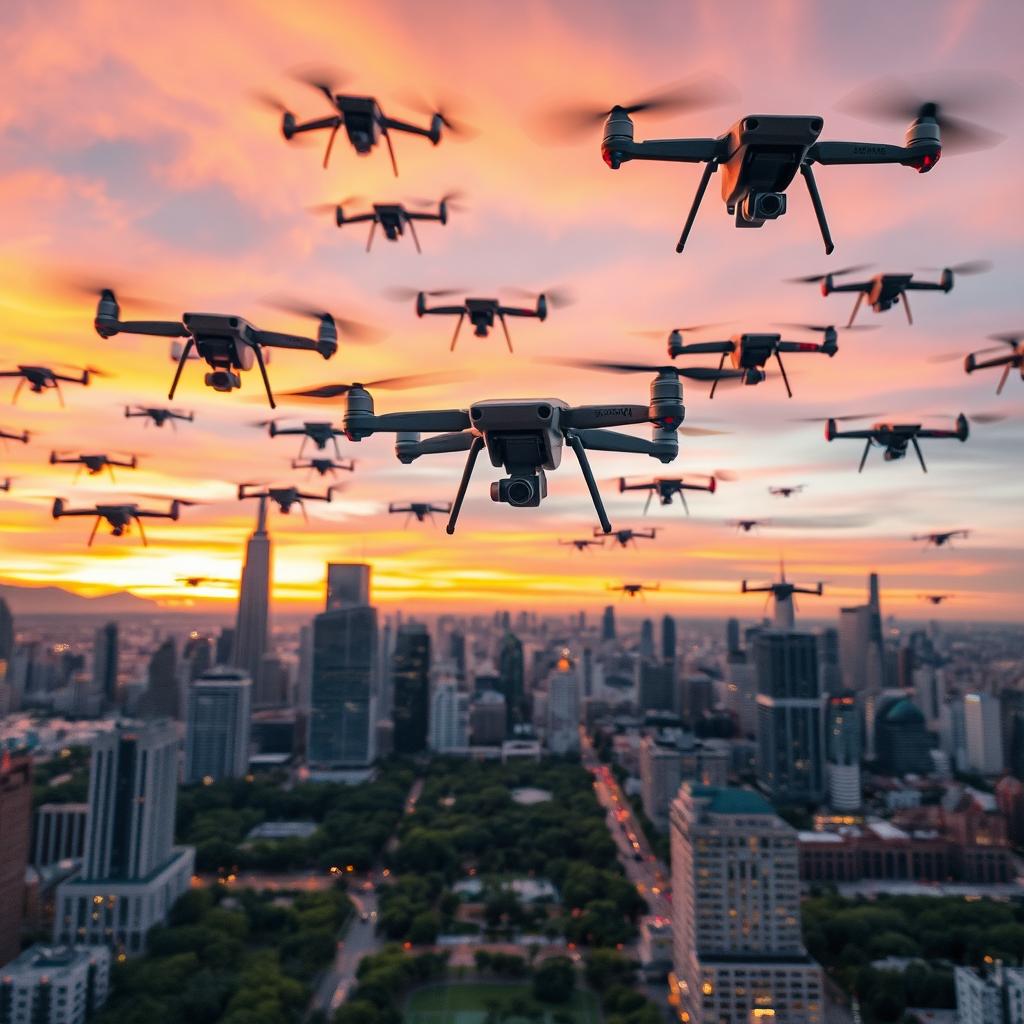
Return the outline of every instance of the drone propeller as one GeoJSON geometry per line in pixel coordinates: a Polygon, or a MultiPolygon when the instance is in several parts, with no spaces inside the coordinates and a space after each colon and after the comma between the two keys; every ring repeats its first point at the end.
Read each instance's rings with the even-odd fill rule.
{"type": "Polygon", "coordinates": [[[448,288],[428,290],[412,288],[404,286],[395,286],[384,290],[385,296],[396,301],[406,301],[414,299],[421,293],[429,297],[440,298],[464,294],[466,289],[462,288],[448,288]]]}
{"type": "Polygon", "coordinates": [[[630,115],[643,112],[650,113],[692,112],[717,106],[736,98],[737,92],[727,81],[716,77],[704,77],[668,86],[628,103],[609,106],[581,103],[558,108],[542,116],[541,124],[546,134],[564,136],[579,136],[599,125],[616,109],[630,115]]]}
{"type": "Polygon", "coordinates": [[[343,396],[353,389],[368,389],[401,390],[442,383],[448,383],[460,379],[461,375],[437,372],[409,375],[364,382],[324,384],[313,388],[283,393],[283,397],[294,399],[331,399],[343,396]]]}
{"type": "Polygon", "coordinates": [[[920,90],[900,79],[888,78],[867,85],[849,95],[836,106],[839,110],[869,120],[905,122],[924,117],[934,118],[940,126],[943,152],[958,153],[992,147],[1002,141],[1005,136],[951,113],[958,110],[994,113],[999,106],[1009,106],[1020,87],[1005,76],[974,71],[969,74],[951,75],[946,71],[939,77],[920,80],[920,90]],[[924,99],[921,94],[938,98],[924,99]]]}
{"type": "Polygon", "coordinates": [[[830,331],[840,330],[844,331],[859,331],[874,330],[878,329],[878,325],[855,325],[847,327],[836,327],[836,325],[822,325],[802,323],[786,322],[779,322],[774,325],[776,326],[789,329],[802,330],[824,333],[830,331]]]}
{"type": "Polygon", "coordinates": [[[266,305],[284,312],[319,320],[326,316],[331,317],[338,328],[344,333],[346,341],[366,343],[372,343],[381,337],[383,332],[375,327],[362,322],[337,316],[321,308],[313,307],[293,298],[277,296],[266,301],[266,305]]]}
{"type": "Polygon", "coordinates": [[[450,209],[456,211],[461,211],[465,209],[465,204],[461,201],[465,199],[465,193],[460,190],[454,190],[441,196],[439,200],[434,198],[416,197],[411,198],[409,202],[418,206],[435,206],[440,203],[444,204],[450,209]]]}
{"type": "Polygon", "coordinates": [[[114,375],[93,366],[87,366],[83,367],[75,364],[61,363],[50,363],[49,369],[57,368],[68,371],[80,373],[87,373],[91,376],[106,378],[113,378],[114,375]]]}
{"type": "Polygon", "coordinates": [[[992,261],[984,259],[966,261],[943,268],[934,266],[922,267],[921,270],[936,272],[947,269],[960,276],[968,276],[989,272],[993,267],[992,261]]]}
{"type": "Polygon", "coordinates": [[[332,68],[311,66],[292,72],[292,76],[296,81],[322,92],[333,106],[337,88],[351,79],[350,75],[332,68]]]}
{"type": "Polygon", "coordinates": [[[310,205],[306,207],[307,211],[316,214],[330,213],[334,214],[338,207],[343,207],[352,204],[363,204],[368,201],[362,196],[353,195],[342,198],[336,202],[328,202],[310,205]]]}
{"type": "Polygon", "coordinates": [[[884,415],[883,413],[875,412],[858,414],[850,414],[839,416],[819,416],[790,418],[789,422],[806,422],[819,423],[831,420],[838,422],[842,422],[865,419],[869,419],[884,415]]]}
{"type": "Polygon", "coordinates": [[[664,329],[644,329],[632,330],[628,332],[630,335],[662,339],[668,334],[675,333],[685,333],[701,331],[721,326],[727,322],[717,322],[685,326],[681,326],[664,329]]]}
{"type": "Polygon", "coordinates": [[[536,291],[515,287],[511,287],[507,289],[510,293],[526,299],[535,300],[539,294],[543,294],[551,308],[563,308],[575,302],[574,295],[566,288],[543,289],[536,291]]]}
{"type": "Polygon", "coordinates": [[[725,469],[714,469],[710,475],[718,481],[727,482],[736,482],[740,477],[740,475],[734,471],[725,469]]]}
{"type": "Polygon", "coordinates": [[[543,361],[570,367],[617,373],[670,373],[696,381],[734,380],[741,379],[746,375],[744,370],[729,370],[706,367],[683,367],[675,365],[666,365],[574,359],[552,359],[543,361]]]}
{"type": "Polygon", "coordinates": [[[835,277],[859,272],[870,268],[872,264],[863,264],[859,265],[854,265],[829,271],[825,273],[791,278],[785,279],[787,283],[816,283],[822,281],[828,277],[835,277]]]}
{"type": "Polygon", "coordinates": [[[988,336],[989,339],[1001,342],[1014,348],[1024,340],[1024,331],[1014,332],[996,333],[988,336]]]}
{"type": "MultiPolygon", "coordinates": [[[[173,313],[176,317],[180,316],[180,311],[167,302],[138,294],[123,294],[120,287],[114,285],[108,280],[97,278],[87,273],[71,272],[57,275],[56,281],[61,293],[70,297],[88,299],[94,302],[105,292],[115,292],[119,303],[161,312],[173,313]]],[[[129,282],[129,288],[134,289],[136,284],[129,282]]],[[[123,279],[125,275],[119,273],[117,276],[123,279]]]]}

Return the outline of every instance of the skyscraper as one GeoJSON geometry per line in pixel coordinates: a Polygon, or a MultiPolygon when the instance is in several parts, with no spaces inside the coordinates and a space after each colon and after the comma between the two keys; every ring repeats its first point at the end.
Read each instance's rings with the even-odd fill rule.
{"type": "Polygon", "coordinates": [[[611,641],[615,640],[616,636],[615,611],[614,606],[607,606],[604,610],[602,618],[602,640],[607,641],[611,641]]]}
{"type": "Polygon", "coordinates": [[[548,748],[553,754],[565,754],[579,750],[580,698],[580,680],[576,666],[568,656],[562,655],[548,681],[547,731],[546,740],[548,748]]]}
{"type": "Polygon", "coordinates": [[[641,740],[639,755],[641,790],[644,812],[653,824],[663,831],[667,828],[669,808],[678,791],[683,775],[683,756],[674,742],[660,742],[654,735],[647,735],[641,740]]]}
{"type": "Polygon", "coordinates": [[[792,631],[765,630],[754,640],[754,658],[758,682],[758,782],[775,802],[819,802],[825,793],[825,768],[823,700],[819,685],[816,636],[792,631]]]}
{"type": "Polygon", "coordinates": [[[498,690],[505,698],[508,716],[514,725],[526,719],[524,685],[524,656],[522,643],[514,633],[508,631],[503,635],[499,651],[499,683],[498,690]]]}
{"type": "Polygon", "coordinates": [[[738,619],[734,618],[729,618],[726,624],[726,640],[728,652],[731,659],[741,655],[743,650],[741,642],[740,625],[738,619]]]}
{"type": "Polygon", "coordinates": [[[855,696],[851,691],[829,696],[827,707],[826,742],[828,766],[829,800],[831,807],[838,811],[856,811],[861,806],[861,761],[863,749],[860,715],[855,696]]]}
{"type": "Polygon", "coordinates": [[[173,725],[163,722],[140,726],[122,725],[94,740],[90,770],[87,827],[82,870],[57,888],[54,941],[63,944],[83,943],[113,946],[129,954],[142,953],[149,928],[164,921],[171,906],[189,886],[194,866],[194,848],[173,847],[177,780],[177,737],[173,725]]]}
{"type": "Polygon", "coordinates": [[[181,711],[177,673],[177,654],[174,639],[169,637],[157,648],[150,659],[147,674],[148,679],[146,691],[140,697],[138,709],[140,715],[147,718],[170,718],[177,719],[181,717],[181,711]]]}
{"type": "Polygon", "coordinates": [[[26,754],[13,755],[5,750],[0,757],[0,965],[5,964],[19,954],[25,892],[25,875],[29,853],[32,799],[31,758],[26,754]]]}
{"type": "Polygon", "coordinates": [[[654,660],[655,650],[654,625],[653,620],[646,618],[641,622],[640,649],[640,655],[642,659],[650,660],[654,660]]]}
{"type": "Polygon", "coordinates": [[[661,657],[664,663],[674,665],[677,657],[677,631],[675,619],[669,615],[665,615],[662,620],[661,627],[661,657]]]}
{"type": "Polygon", "coordinates": [[[464,750],[469,745],[468,730],[468,695],[460,692],[454,682],[443,682],[436,687],[430,703],[430,745],[433,750],[442,753],[464,750]]]}
{"type": "Polygon", "coordinates": [[[329,563],[327,567],[327,582],[326,611],[342,608],[369,606],[370,602],[370,565],[359,563],[329,563]]]}
{"type": "Polygon", "coordinates": [[[996,775],[1002,773],[1004,766],[1000,704],[999,698],[986,693],[969,693],[964,696],[964,719],[966,739],[967,764],[968,770],[985,775],[996,775]]]}
{"type": "Polygon", "coordinates": [[[930,771],[932,767],[930,752],[932,744],[930,735],[927,731],[923,713],[907,696],[892,696],[880,702],[874,721],[874,736],[877,772],[886,775],[901,776],[912,773],[918,774],[930,771]]]}
{"type": "Polygon", "coordinates": [[[93,686],[95,691],[102,695],[104,706],[110,709],[118,704],[119,638],[118,626],[116,622],[109,622],[95,631],[93,658],[93,686]]]}
{"type": "Polygon", "coordinates": [[[0,598],[0,662],[9,662],[14,649],[14,626],[13,617],[6,599],[0,598]]]}
{"type": "Polygon", "coordinates": [[[392,718],[394,725],[394,752],[400,754],[412,754],[421,752],[426,748],[430,682],[431,648],[430,636],[424,624],[409,621],[399,627],[391,667],[392,693],[392,718]]]}
{"type": "Polygon", "coordinates": [[[256,528],[247,542],[245,561],[241,577],[232,662],[238,667],[243,669],[253,681],[258,681],[262,658],[267,649],[269,604],[271,575],[271,542],[267,528],[267,498],[261,496],[258,500],[256,528]]]}
{"type": "Polygon", "coordinates": [[[188,698],[185,765],[185,781],[189,783],[244,776],[248,766],[252,681],[242,670],[225,666],[210,669],[190,684],[188,698]]]}
{"type": "Polygon", "coordinates": [[[652,661],[647,661],[640,664],[638,704],[642,711],[660,710],[665,711],[676,711],[677,700],[674,665],[669,663],[656,663],[652,661]]]}
{"type": "Polygon", "coordinates": [[[673,971],[669,984],[679,1000],[680,1017],[694,1024],[714,1024],[769,1019],[794,1024],[819,1024],[825,1019],[822,969],[806,954],[802,942],[800,919],[800,888],[796,833],[759,794],[748,790],[685,785],[673,802],[670,813],[673,898],[673,971]]]}

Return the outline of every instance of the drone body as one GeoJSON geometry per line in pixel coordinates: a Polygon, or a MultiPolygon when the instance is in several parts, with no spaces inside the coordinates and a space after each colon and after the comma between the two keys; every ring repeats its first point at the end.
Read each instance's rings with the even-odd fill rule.
{"type": "Polygon", "coordinates": [[[935,547],[952,546],[951,541],[956,538],[960,537],[965,539],[969,536],[970,531],[966,529],[957,529],[948,531],[927,533],[922,535],[915,535],[911,537],[911,541],[924,541],[926,547],[930,545],[935,547]]]}
{"type": "Polygon", "coordinates": [[[1015,369],[1024,381],[1024,332],[1010,332],[1010,333],[991,335],[990,339],[1000,342],[1000,346],[967,355],[964,365],[966,374],[970,374],[979,369],[1002,366],[1003,370],[995,393],[1000,395],[1011,372],[1015,369]],[[999,351],[1000,355],[990,358],[980,358],[993,351],[999,351]]]}
{"type": "Polygon", "coordinates": [[[954,596],[950,594],[922,594],[918,597],[934,605],[938,605],[954,596]]]}
{"type": "Polygon", "coordinates": [[[335,478],[338,470],[353,472],[355,467],[355,460],[342,460],[338,461],[328,458],[315,458],[307,460],[297,458],[292,460],[292,469],[308,469],[310,473],[317,472],[321,477],[329,475],[335,478]]]}
{"type": "Polygon", "coordinates": [[[744,579],[741,585],[741,593],[767,593],[766,602],[774,597],[774,615],[773,624],[776,628],[789,631],[793,630],[795,625],[795,610],[794,594],[806,594],[818,596],[823,595],[823,583],[819,582],[811,587],[799,586],[786,580],[784,566],[780,563],[780,580],[762,585],[752,586],[744,579]]]}
{"type": "Polygon", "coordinates": [[[60,405],[64,406],[63,394],[61,390],[61,383],[71,383],[88,386],[92,376],[101,376],[101,371],[91,368],[81,369],[79,377],[58,372],[49,367],[41,366],[19,365],[15,371],[0,371],[0,377],[20,378],[12,396],[12,404],[16,404],[19,395],[26,383],[32,393],[38,394],[51,389],[56,392],[60,405]]]}
{"type": "MultiPolygon", "coordinates": [[[[619,544],[620,548],[626,548],[631,546],[635,548],[637,539],[649,539],[654,540],[659,528],[652,528],[648,530],[621,529],[612,531],[611,535],[611,539],[619,544]]],[[[603,536],[603,531],[595,528],[593,536],[598,537],[603,536]]]]}
{"type": "Polygon", "coordinates": [[[478,298],[468,297],[458,304],[427,306],[428,295],[444,295],[446,291],[425,292],[421,291],[416,294],[415,308],[418,317],[429,315],[458,316],[450,344],[450,351],[454,351],[464,320],[468,318],[476,337],[487,337],[496,320],[501,323],[509,353],[513,352],[507,321],[507,317],[534,318],[544,322],[548,314],[548,298],[543,292],[537,296],[535,308],[504,304],[497,298],[478,298]]]}
{"type": "Polygon", "coordinates": [[[685,495],[685,490],[694,490],[715,493],[717,486],[716,476],[710,476],[705,484],[691,482],[683,478],[657,478],[644,482],[629,483],[625,478],[619,478],[619,492],[634,491],[648,491],[643,514],[647,515],[652,499],[657,496],[662,507],[673,505],[674,498],[678,496],[686,514],[690,515],[685,495]]]}
{"type": "Polygon", "coordinates": [[[338,436],[344,436],[344,432],[334,427],[330,422],[322,421],[304,422],[300,427],[280,427],[277,420],[266,420],[254,424],[260,427],[267,426],[269,437],[286,436],[301,436],[302,440],[297,458],[302,459],[308,441],[312,441],[318,451],[324,451],[328,444],[332,444],[335,455],[340,460],[341,453],[337,440],[338,436]]]}
{"type": "Polygon", "coordinates": [[[417,522],[422,523],[427,519],[434,521],[434,513],[447,514],[451,513],[451,503],[437,504],[419,502],[403,503],[389,503],[388,514],[406,514],[404,527],[408,527],[410,521],[414,516],[417,522]]]}
{"type": "Polygon", "coordinates": [[[739,519],[731,522],[730,525],[734,525],[738,531],[749,533],[758,526],[765,525],[770,521],[761,519],[739,519]]]}
{"type": "Polygon", "coordinates": [[[926,438],[955,439],[965,443],[969,435],[969,427],[967,417],[961,413],[957,418],[955,428],[951,430],[927,429],[920,424],[903,424],[879,422],[867,429],[860,430],[838,431],[836,418],[827,419],[825,435],[829,442],[835,439],[864,439],[865,445],[857,472],[862,472],[868,455],[873,445],[882,448],[884,461],[900,461],[908,455],[908,448],[912,446],[923,471],[928,472],[918,439],[926,438]]]}
{"type": "Polygon", "coordinates": [[[279,487],[268,487],[261,490],[254,490],[262,485],[247,483],[243,483],[238,485],[237,496],[238,500],[256,498],[261,500],[261,510],[266,499],[272,501],[278,506],[281,513],[286,515],[290,514],[293,507],[298,506],[302,512],[304,520],[309,521],[304,501],[311,500],[330,502],[334,491],[339,488],[331,486],[324,495],[303,492],[297,486],[279,487]]]}
{"type": "Polygon", "coordinates": [[[806,488],[806,485],[800,484],[801,485],[779,486],[770,486],[768,489],[770,494],[777,497],[788,498],[800,493],[806,488]]]}
{"type": "Polygon", "coordinates": [[[233,586],[237,586],[237,581],[225,579],[200,576],[193,576],[189,577],[178,577],[176,581],[190,588],[196,588],[204,584],[211,584],[221,586],[229,585],[233,586]]]}
{"type": "Polygon", "coordinates": [[[151,421],[158,429],[169,423],[172,430],[176,431],[176,421],[194,422],[194,412],[185,412],[163,407],[133,406],[126,406],[124,412],[125,418],[145,418],[147,427],[151,421]]]}
{"type": "Polygon", "coordinates": [[[640,597],[644,598],[647,591],[656,591],[660,589],[660,584],[627,583],[616,586],[608,585],[607,590],[620,592],[622,596],[632,598],[640,597]]]}
{"type": "Polygon", "coordinates": [[[115,479],[113,467],[137,469],[137,456],[131,455],[126,459],[121,460],[104,454],[89,454],[67,455],[52,451],[48,461],[51,465],[62,464],[72,464],[78,467],[75,476],[76,481],[83,469],[91,476],[95,476],[107,470],[113,482],[115,479]]]}
{"type": "Polygon", "coordinates": [[[163,518],[178,521],[180,513],[180,508],[191,503],[180,499],[171,500],[167,513],[143,509],[134,503],[98,504],[90,508],[68,509],[62,499],[58,498],[53,502],[52,517],[56,519],[70,516],[77,517],[95,517],[95,521],[86,546],[91,548],[101,522],[105,520],[111,526],[111,536],[120,537],[128,533],[133,523],[137,525],[143,546],[148,546],[142,520],[146,518],[163,518]]]}
{"type": "Polygon", "coordinates": [[[563,540],[559,539],[558,544],[561,546],[566,546],[573,547],[576,551],[583,552],[587,551],[591,547],[604,546],[604,539],[598,539],[584,538],[580,539],[563,540]]]}
{"type": "Polygon", "coordinates": [[[341,204],[331,207],[338,228],[348,224],[369,222],[371,224],[366,246],[367,253],[371,250],[376,231],[379,226],[387,241],[399,241],[408,230],[418,253],[422,252],[416,228],[416,222],[434,221],[446,226],[448,221],[449,203],[455,195],[448,195],[439,200],[437,213],[424,211],[412,210],[402,203],[372,203],[372,211],[355,215],[346,214],[341,204]]]}

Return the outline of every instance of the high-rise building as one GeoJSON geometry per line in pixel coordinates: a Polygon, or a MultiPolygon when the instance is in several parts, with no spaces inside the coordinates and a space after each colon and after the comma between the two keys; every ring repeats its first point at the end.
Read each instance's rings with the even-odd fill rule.
{"type": "Polygon", "coordinates": [[[730,660],[742,655],[743,651],[739,621],[735,618],[729,618],[726,624],[726,639],[727,649],[730,660]]]}
{"type": "Polygon", "coordinates": [[[282,708],[291,704],[290,693],[291,678],[287,667],[277,655],[268,652],[264,654],[260,662],[258,681],[253,683],[253,708],[268,709],[282,708]]]}
{"type": "Polygon", "coordinates": [[[930,752],[932,745],[931,737],[927,730],[923,713],[907,696],[892,696],[880,705],[874,717],[874,740],[877,770],[881,774],[896,776],[926,773],[933,767],[930,752]]]}
{"type": "Polygon", "coordinates": [[[6,600],[0,597],[0,661],[5,663],[9,661],[14,650],[14,641],[15,637],[13,616],[6,600]]]}
{"type": "Polygon", "coordinates": [[[1004,769],[1000,699],[985,693],[969,693],[964,696],[964,719],[966,739],[967,766],[970,771],[985,775],[999,775],[1004,769]]]}
{"type": "Polygon", "coordinates": [[[108,994],[111,955],[108,949],[100,947],[82,948],[36,944],[27,949],[4,967],[0,982],[0,1018],[7,1024],[83,1024],[92,1019],[105,1002],[108,994]]]}
{"type": "Polygon", "coordinates": [[[370,605],[370,565],[361,563],[329,563],[327,567],[327,577],[326,610],[356,607],[365,607],[370,605]]]}
{"type": "Polygon", "coordinates": [[[151,656],[147,672],[147,687],[139,701],[139,714],[146,718],[162,719],[166,718],[177,719],[181,717],[181,711],[177,670],[177,654],[174,639],[168,637],[151,656]]]}
{"type": "Polygon", "coordinates": [[[615,640],[616,636],[615,611],[614,606],[608,606],[603,610],[601,638],[605,641],[611,641],[615,640]]]}
{"type": "Polygon", "coordinates": [[[1018,690],[1003,689],[1000,694],[1000,705],[1002,724],[1002,742],[1007,771],[1017,779],[1024,780],[1024,691],[1018,690]]]}
{"type": "Polygon", "coordinates": [[[642,711],[660,710],[669,711],[677,710],[675,668],[673,662],[658,663],[653,661],[643,661],[640,666],[638,704],[642,711]]]}
{"type": "Polygon", "coordinates": [[[28,861],[31,823],[32,789],[31,758],[26,754],[12,754],[5,750],[0,757],[0,966],[19,955],[25,888],[25,874],[28,861]]]}
{"type": "Polygon", "coordinates": [[[791,631],[767,630],[757,636],[754,643],[754,658],[758,682],[758,782],[775,802],[819,802],[825,794],[824,698],[819,690],[817,640],[814,634],[791,631]]]}
{"type": "Polygon", "coordinates": [[[669,808],[677,793],[683,777],[683,758],[675,743],[661,742],[652,734],[641,739],[639,755],[642,800],[645,814],[656,827],[662,830],[667,829],[669,808]]]}
{"type": "Polygon", "coordinates": [[[394,752],[398,754],[416,754],[426,749],[430,684],[431,650],[430,636],[424,624],[409,621],[399,626],[391,667],[391,680],[392,718],[394,725],[394,752]]]}
{"type": "Polygon", "coordinates": [[[654,659],[655,655],[654,621],[646,617],[641,624],[640,645],[639,652],[642,659],[650,661],[654,659]]]}
{"type": "Polygon", "coordinates": [[[58,887],[53,941],[60,944],[107,945],[131,955],[143,952],[148,929],[164,921],[172,904],[188,889],[194,866],[194,848],[173,846],[177,781],[177,735],[171,723],[155,722],[144,726],[122,725],[94,740],[90,770],[87,826],[82,871],[58,887]]]}
{"type": "Polygon", "coordinates": [[[671,616],[666,614],[662,619],[661,626],[661,657],[663,662],[674,666],[677,656],[677,649],[678,645],[676,620],[671,616]]]}
{"type": "Polygon", "coordinates": [[[998,960],[994,965],[981,969],[970,967],[955,967],[954,972],[956,999],[956,1019],[959,1024],[1024,1024],[1024,968],[1003,966],[998,960]]]}
{"type": "Polygon", "coordinates": [[[240,583],[232,663],[245,671],[252,680],[258,681],[262,658],[267,649],[272,550],[270,537],[267,528],[267,497],[258,497],[256,528],[247,542],[245,560],[240,583]]]}
{"type": "Polygon", "coordinates": [[[224,665],[211,669],[194,681],[189,687],[185,758],[185,782],[192,783],[245,776],[248,767],[252,682],[243,670],[224,665]]]}
{"type": "Polygon", "coordinates": [[[819,635],[818,647],[819,651],[819,672],[821,688],[824,693],[838,693],[842,688],[839,646],[839,634],[837,629],[829,628],[822,631],[819,635]]]}
{"type": "Polygon", "coordinates": [[[460,692],[454,682],[443,682],[436,687],[431,699],[430,722],[430,747],[441,754],[465,750],[469,746],[468,725],[468,713],[469,699],[467,694],[460,692]]]}
{"type": "Polygon", "coordinates": [[[88,805],[80,803],[42,804],[35,810],[31,862],[36,869],[44,868],[64,860],[82,861],[84,851],[88,805]]]}
{"type": "Polygon", "coordinates": [[[552,754],[565,754],[579,750],[580,700],[580,681],[577,667],[567,655],[562,655],[548,679],[547,722],[546,743],[552,754]]]}
{"type": "Polygon", "coordinates": [[[210,637],[199,634],[195,634],[190,636],[184,646],[182,653],[182,661],[185,666],[185,678],[189,682],[203,675],[213,664],[214,658],[213,643],[210,637]]]}
{"type": "Polygon", "coordinates": [[[94,637],[93,660],[93,689],[102,696],[104,706],[108,708],[116,707],[118,700],[119,636],[117,622],[109,622],[97,629],[94,637]]]}
{"type": "Polygon", "coordinates": [[[829,801],[832,808],[837,811],[852,811],[860,808],[862,795],[861,778],[861,762],[863,751],[860,711],[853,693],[848,691],[829,696],[827,705],[826,744],[828,767],[829,801]]]}
{"type": "Polygon", "coordinates": [[[232,659],[235,643],[235,629],[228,627],[223,627],[219,632],[215,641],[214,664],[219,665],[231,665],[232,659]]]}
{"type": "Polygon", "coordinates": [[[805,953],[800,923],[800,886],[796,833],[759,794],[749,790],[708,787],[685,784],[670,808],[673,898],[674,970],[669,982],[679,1002],[680,1017],[694,1024],[772,1020],[794,1024],[820,1024],[825,1019],[823,978],[820,966],[805,953]]]}
{"type": "Polygon", "coordinates": [[[508,736],[508,706],[504,694],[493,690],[486,690],[475,695],[469,709],[470,738],[473,745],[500,745],[508,736]]]}
{"type": "Polygon", "coordinates": [[[522,641],[513,633],[509,631],[503,635],[498,655],[499,681],[498,690],[505,698],[507,711],[511,721],[516,724],[526,719],[524,676],[524,655],[522,641]]]}
{"type": "Polygon", "coordinates": [[[449,641],[449,656],[455,668],[458,679],[464,680],[466,675],[466,638],[463,632],[456,630],[450,634],[449,641]]]}

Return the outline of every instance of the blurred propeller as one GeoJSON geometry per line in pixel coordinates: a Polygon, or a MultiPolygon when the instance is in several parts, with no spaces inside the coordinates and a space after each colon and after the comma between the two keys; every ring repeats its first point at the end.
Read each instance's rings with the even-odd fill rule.
{"type": "Polygon", "coordinates": [[[334,383],[321,385],[312,388],[284,393],[281,397],[296,399],[329,399],[341,397],[354,388],[397,390],[407,389],[457,381],[462,378],[461,374],[437,372],[386,378],[373,381],[350,383],[334,383]]]}
{"type": "Polygon", "coordinates": [[[344,207],[350,204],[355,204],[362,205],[368,202],[365,197],[359,196],[348,196],[335,202],[328,202],[310,205],[306,207],[306,211],[317,214],[328,213],[333,215],[339,206],[344,207]]]}
{"type": "Polygon", "coordinates": [[[617,373],[671,373],[694,380],[703,381],[741,379],[746,375],[744,370],[729,370],[706,367],[683,367],[675,365],[664,365],[577,359],[554,359],[541,360],[555,365],[617,373]]]}
{"type": "Polygon", "coordinates": [[[468,139],[476,136],[478,132],[452,110],[458,107],[458,103],[452,103],[449,97],[432,102],[420,95],[409,95],[403,98],[403,102],[411,109],[431,117],[438,116],[443,124],[451,133],[468,139]]]}
{"type": "Polygon", "coordinates": [[[873,265],[869,264],[863,264],[850,266],[829,271],[825,273],[791,278],[785,279],[786,283],[814,283],[819,282],[830,276],[833,277],[855,273],[868,269],[873,265]]]}
{"type": "Polygon", "coordinates": [[[309,86],[321,92],[333,106],[337,89],[349,81],[351,76],[336,69],[319,66],[310,66],[292,71],[292,76],[296,81],[309,86]]]}
{"type": "Polygon", "coordinates": [[[285,296],[277,296],[267,300],[264,304],[271,308],[301,316],[319,320],[326,316],[330,316],[339,330],[345,334],[345,341],[369,343],[377,340],[384,335],[380,329],[362,322],[338,316],[322,308],[311,306],[300,300],[285,296]]]}
{"type": "Polygon", "coordinates": [[[410,203],[417,206],[427,206],[431,207],[436,206],[440,203],[445,203],[452,211],[462,211],[466,208],[464,203],[461,201],[465,199],[465,193],[460,190],[454,190],[443,195],[439,199],[420,197],[414,197],[409,200],[410,203]]]}
{"type": "Polygon", "coordinates": [[[883,413],[875,412],[858,414],[850,414],[839,416],[821,416],[790,418],[788,422],[809,422],[818,423],[825,422],[830,419],[838,422],[842,422],[865,419],[869,419],[884,415],[883,413]]]}
{"type": "Polygon", "coordinates": [[[544,295],[549,306],[553,308],[563,308],[573,303],[575,298],[572,292],[565,288],[542,289],[537,291],[515,287],[510,287],[506,291],[519,297],[535,301],[540,294],[544,295]]]}
{"type": "Polygon", "coordinates": [[[684,333],[700,331],[722,326],[728,322],[716,322],[686,326],[672,327],[665,329],[642,329],[632,330],[627,333],[632,335],[662,339],[674,332],[684,333]]]}
{"type": "Polygon", "coordinates": [[[922,267],[921,270],[937,272],[947,269],[958,275],[974,275],[989,272],[993,267],[992,261],[984,259],[968,261],[957,264],[950,265],[944,268],[934,266],[922,267]]]}
{"type": "Polygon", "coordinates": [[[997,333],[987,336],[991,340],[995,340],[1014,347],[1024,341],[1024,331],[1014,332],[997,333]]]}
{"type": "Polygon", "coordinates": [[[874,330],[878,329],[878,325],[855,325],[847,327],[832,325],[822,325],[802,323],[786,322],[778,322],[775,326],[788,329],[812,331],[822,333],[832,330],[847,332],[848,331],[861,331],[874,330]]]}
{"type": "MultiPolygon", "coordinates": [[[[1000,422],[1009,418],[1008,414],[998,413],[981,412],[976,414],[963,413],[970,422],[982,425],[1000,422]]],[[[959,414],[947,412],[930,412],[921,415],[926,418],[932,419],[933,418],[951,420],[955,420],[959,414]]]]}
{"type": "Polygon", "coordinates": [[[401,286],[395,286],[384,289],[385,296],[396,301],[407,301],[415,299],[421,291],[426,296],[438,298],[464,294],[466,289],[460,287],[428,290],[401,286]]]}

